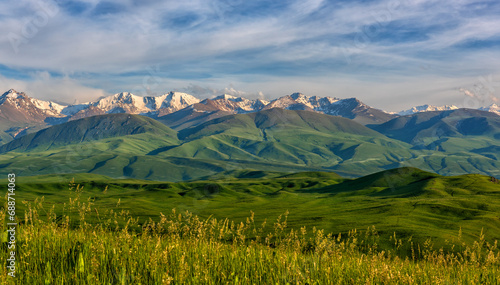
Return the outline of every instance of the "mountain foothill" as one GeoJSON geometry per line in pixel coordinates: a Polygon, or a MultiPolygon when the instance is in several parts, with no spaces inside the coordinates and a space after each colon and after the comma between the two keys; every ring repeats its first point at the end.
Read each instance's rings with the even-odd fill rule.
{"type": "Polygon", "coordinates": [[[413,167],[441,175],[457,175],[475,173],[500,178],[500,117],[494,105],[485,109],[463,109],[452,106],[435,107],[426,105],[397,113],[390,113],[369,106],[355,98],[342,99],[331,97],[308,96],[296,93],[272,100],[256,99],[252,100],[227,94],[203,100],[182,92],[170,92],[160,96],[143,97],[124,92],[91,102],[69,105],[32,98],[22,92],[9,90],[0,97],[0,173],[14,172],[21,176],[61,173],[91,173],[117,178],[131,178],[166,181],[180,181],[197,179],[226,172],[248,170],[286,173],[306,171],[334,172],[345,177],[358,177],[398,167],[413,167]]]}

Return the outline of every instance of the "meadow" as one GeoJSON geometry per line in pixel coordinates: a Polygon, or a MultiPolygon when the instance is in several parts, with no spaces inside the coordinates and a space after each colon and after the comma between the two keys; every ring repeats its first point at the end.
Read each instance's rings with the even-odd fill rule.
{"type": "MultiPolygon", "coordinates": [[[[8,271],[4,266],[0,272],[1,284],[496,284],[500,283],[500,251],[497,244],[497,229],[499,184],[485,176],[473,175],[445,177],[413,169],[398,169],[356,179],[345,179],[333,173],[311,172],[292,174],[252,171],[239,171],[192,182],[172,183],[136,180],[114,180],[104,176],[88,175],[20,177],[17,192],[22,198],[16,213],[19,220],[17,243],[18,268],[15,281],[7,275],[8,271]],[[411,202],[416,210],[408,211],[411,202]]],[[[6,252],[6,229],[2,228],[2,252],[6,252]]],[[[1,254],[0,263],[7,264],[7,254],[1,254]]],[[[6,219],[6,203],[0,219],[6,219]]]]}
{"type": "MultiPolygon", "coordinates": [[[[28,204],[23,223],[19,228],[17,275],[14,280],[8,275],[5,266],[0,270],[1,284],[498,284],[500,277],[499,271],[500,255],[497,244],[486,243],[483,236],[471,244],[458,241],[456,251],[448,252],[433,247],[430,241],[419,244],[393,236],[389,241],[394,245],[388,250],[379,250],[378,245],[380,238],[375,228],[369,228],[365,231],[352,231],[345,235],[325,234],[323,230],[302,228],[298,230],[288,229],[286,215],[268,226],[256,224],[252,215],[245,222],[235,223],[228,220],[202,219],[188,212],[180,213],[173,211],[168,215],[161,215],[159,222],[150,221],[138,226],[138,220],[126,212],[110,209],[99,212],[91,203],[77,197],[68,203],[68,212],[74,210],[79,214],[65,216],[58,222],[52,211],[44,219],[38,214],[44,208],[43,199],[28,204]],[[86,222],[87,216],[95,213],[102,219],[101,223],[90,224],[86,222]],[[72,216],[78,221],[79,227],[70,227],[72,216]],[[264,235],[265,227],[270,227],[271,231],[264,235]]],[[[6,255],[0,255],[0,262],[6,263],[6,255]]]]}

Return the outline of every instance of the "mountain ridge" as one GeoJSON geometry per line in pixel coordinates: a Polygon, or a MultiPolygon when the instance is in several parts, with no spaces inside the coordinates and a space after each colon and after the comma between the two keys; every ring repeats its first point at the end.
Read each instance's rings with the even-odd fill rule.
{"type": "Polygon", "coordinates": [[[424,105],[416,106],[409,109],[398,112],[396,113],[401,116],[410,115],[422,112],[438,111],[442,111],[455,110],[459,109],[457,106],[453,105],[435,106],[427,104],[424,105]]]}
{"type": "Polygon", "coordinates": [[[17,139],[0,147],[0,173],[12,171],[24,175],[78,172],[87,172],[112,176],[180,181],[242,168],[263,171],[334,171],[342,175],[353,177],[402,166],[414,166],[426,171],[447,175],[478,173],[494,176],[500,179],[500,162],[498,136],[500,128],[500,116],[483,111],[466,109],[420,113],[410,116],[399,117],[385,124],[379,132],[349,119],[309,111],[274,108],[253,113],[231,114],[210,120],[200,125],[174,130],[151,118],[130,114],[107,114],[66,122],[17,139]],[[405,133],[398,130],[409,123],[414,128],[405,133]],[[145,125],[145,132],[138,131],[145,125]],[[106,123],[107,119],[117,121],[106,123]]]}
{"type": "MultiPolygon", "coordinates": [[[[335,115],[354,119],[351,114],[345,114],[342,109],[342,105],[356,103],[354,108],[369,109],[377,110],[382,113],[388,118],[415,114],[421,112],[455,110],[460,108],[454,105],[435,106],[427,104],[413,107],[409,109],[397,112],[390,112],[370,107],[354,97],[341,99],[334,97],[309,96],[298,92],[282,96],[273,100],[257,99],[252,100],[227,94],[223,94],[202,100],[186,93],[173,91],[157,96],[140,96],[127,92],[122,92],[85,103],[71,104],[63,104],[29,97],[26,93],[11,89],[0,96],[0,107],[7,101],[17,103],[16,100],[23,99],[28,100],[39,109],[48,115],[56,117],[70,117],[78,114],[78,118],[95,114],[97,109],[102,113],[125,113],[145,115],[152,117],[160,117],[199,103],[205,104],[212,104],[216,102],[221,111],[229,111],[235,113],[256,112],[264,109],[279,108],[294,110],[305,110],[314,111],[330,115],[335,115]],[[86,116],[86,109],[90,110],[86,116]]],[[[485,107],[480,107],[477,109],[500,114],[500,108],[496,103],[485,107]]]]}
{"type": "MultiPolygon", "coordinates": [[[[45,128],[49,126],[93,116],[117,113],[123,113],[141,115],[155,119],[176,130],[180,130],[202,124],[207,121],[233,114],[247,114],[275,108],[290,110],[302,110],[351,119],[364,125],[382,124],[399,117],[403,112],[399,114],[387,112],[369,106],[354,97],[343,99],[332,97],[309,96],[301,93],[295,93],[283,96],[270,101],[260,98],[252,100],[225,94],[201,100],[189,94],[180,92],[171,92],[158,96],[138,96],[128,92],[124,92],[101,98],[96,101],[70,105],[66,105],[50,101],[44,101],[30,97],[23,92],[11,89],[0,96],[0,144],[5,144],[16,138],[45,128]]],[[[457,106],[447,106],[439,107],[424,105],[404,111],[411,114],[424,113],[434,110],[455,110],[457,106]]],[[[500,114],[497,105],[493,104],[480,109],[496,114],[500,114]]]]}
{"type": "MultiPolygon", "coordinates": [[[[128,92],[122,92],[90,102],[70,105],[63,105],[49,101],[45,101],[29,97],[24,93],[11,89],[2,95],[15,105],[19,105],[16,100],[24,99],[33,102],[30,107],[25,109],[38,114],[30,121],[45,122],[51,125],[91,116],[113,113],[126,113],[143,115],[154,118],[159,118],[198,104],[210,105],[216,111],[238,114],[248,113],[277,107],[290,110],[306,110],[353,119],[363,123],[380,123],[391,119],[395,116],[371,107],[354,98],[341,99],[330,97],[307,96],[301,93],[295,93],[283,96],[270,101],[262,99],[249,100],[243,97],[237,97],[225,94],[201,100],[189,94],[180,92],[171,92],[158,96],[138,96],[128,92]]],[[[0,105],[7,101],[0,99],[0,105]]],[[[29,122],[30,116],[25,116],[29,122]]]]}
{"type": "Polygon", "coordinates": [[[0,153],[12,151],[30,151],[36,149],[42,148],[46,150],[66,145],[96,140],[145,133],[152,133],[172,138],[173,140],[177,140],[177,133],[166,126],[150,118],[131,114],[106,114],[108,115],[95,116],[72,121],[63,124],[50,127],[35,133],[29,134],[4,145],[0,146],[0,153]]]}

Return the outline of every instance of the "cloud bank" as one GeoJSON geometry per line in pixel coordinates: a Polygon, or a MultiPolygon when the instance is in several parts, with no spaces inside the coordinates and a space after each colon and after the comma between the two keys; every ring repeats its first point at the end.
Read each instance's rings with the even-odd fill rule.
{"type": "MultiPolygon", "coordinates": [[[[438,104],[443,101],[459,105],[466,97],[460,88],[470,88],[488,76],[499,81],[500,5],[499,1],[476,1],[470,0],[448,1],[420,0],[344,1],[303,0],[299,1],[188,0],[184,1],[135,0],[117,1],[82,0],[78,1],[24,0],[0,2],[0,69],[3,85],[16,83],[31,89],[40,97],[64,101],[85,100],[94,96],[123,91],[135,91],[140,94],[160,94],[172,90],[206,89],[203,97],[228,88],[258,97],[260,91],[269,99],[296,91],[319,96],[356,97],[379,108],[396,109],[426,103],[438,104]],[[400,103],[393,98],[405,98],[400,103]]],[[[498,98],[498,90],[494,90],[492,98],[498,98]]]]}

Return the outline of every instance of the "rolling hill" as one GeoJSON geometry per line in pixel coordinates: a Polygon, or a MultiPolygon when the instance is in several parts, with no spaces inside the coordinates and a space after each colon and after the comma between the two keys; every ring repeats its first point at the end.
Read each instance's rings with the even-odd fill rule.
{"type": "MultiPolygon", "coordinates": [[[[184,129],[179,131],[179,139],[183,140],[184,144],[155,154],[167,157],[180,154],[185,157],[231,161],[250,161],[270,163],[292,164],[297,166],[322,168],[335,166],[340,163],[353,164],[367,159],[370,154],[373,160],[378,159],[378,167],[383,163],[394,163],[394,156],[411,158],[412,154],[407,144],[386,137],[349,119],[306,111],[297,110],[295,111],[276,108],[255,113],[231,115],[209,121],[198,126],[184,129]]],[[[371,167],[371,172],[381,169],[367,163],[367,169],[371,167]]]]}
{"type": "MultiPolygon", "coordinates": [[[[202,181],[172,183],[129,179],[121,180],[93,174],[49,175],[30,177],[18,177],[18,191],[23,193],[23,199],[30,200],[44,196],[46,206],[54,205],[58,214],[62,210],[63,204],[77,193],[68,190],[68,184],[74,176],[74,183],[83,186],[82,199],[91,198],[97,207],[128,210],[142,222],[149,218],[158,219],[161,212],[167,215],[174,207],[178,213],[187,210],[204,218],[211,216],[218,219],[228,218],[237,222],[245,221],[251,211],[255,212],[256,224],[260,224],[266,219],[270,224],[280,215],[289,210],[288,227],[298,230],[302,227],[323,229],[328,233],[345,233],[353,229],[363,230],[374,225],[384,240],[396,233],[397,237],[407,239],[411,237],[413,241],[422,243],[429,238],[445,247],[445,240],[456,240],[461,229],[465,240],[476,240],[482,229],[489,242],[500,238],[499,202],[500,186],[499,181],[483,175],[442,176],[412,168],[401,168],[376,173],[355,179],[345,179],[333,173],[315,172],[301,172],[292,174],[239,171],[223,177],[217,175],[202,181]],[[120,198],[120,207],[116,205],[120,198]]],[[[273,231],[272,225],[268,231],[273,231]]]]}
{"type": "Polygon", "coordinates": [[[500,116],[491,112],[469,109],[457,109],[457,110],[425,112],[399,117],[379,125],[368,125],[373,129],[387,136],[416,145],[429,139],[437,140],[444,137],[484,136],[500,139],[500,116]]]}
{"type": "MultiPolygon", "coordinates": [[[[499,160],[500,138],[500,117],[495,113],[477,110],[467,109],[459,109],[455,110],[419,113],[412,115],[400,117],[379,125],[370,125],[371,128],[390,137],[412,144],[414,149],[422,149],[435,150],[445,153],[469,153],[482,155],[483,157],[491,159],[490,163],[495,163],[499,160]]],[[[471,154],[470,164],[474,165],[476,159],[471,154]]],[[[477,172],[465,166],[464,171],[477,172]]]]}
{"type": "Polygon", "coordinates": [[[357,177],[386,169],[409,166],[440,174],[449,175],[476,173],[500,177],[495,127],[497,117],[469,117],[421,113],[413,115],[413,119],[404,117],[386,125],[394,128],[381,129],[394,139],[349,119],[309,111],[274,108],[267,110],[242,114],[233,114],[213,119],[198,125],[174,131],[155,120],[143,116],[124,114],[109,114],[81,119],[54,126],[17,139],[0,147],[0,174],[15,171],[19,175],[87,172],[119,178],[127,177],[143,179],[177,181],[201,178],[221,172],[248,169],[256,171],[293,172],[302,171],[334,171],[347,177],[357,177]],[[446,123],[450,130],[449,136],[433,141],[431,136],[429,143],[440,144],[436,147],[420,147],[394,138],[405,139],[402,134],[397,135],[397,126],[412,125],[415,129],[414,133],[421,136],[435,128],[431,123],[440,126],[446,123]],[[479,136],[463,132],[463,124],[486,124],[485,128],[474,127],[476,132],[482,130],[479,136]],[[459,122],[454,125],[450,123],[453,118],[460,118],[459,122]],[[448,119],[439,121],[434,117],[448,119]]]}
{"type": "Polygon", "coordinates": [[[147,133],[153,135],[169,138],[173,143],[177,143],[177,133],[164,125],[152,119],[142,116],[126,114],[108,114],[110,115],[95,116],[73,121],[63,124],[44,129],[36,133],[29,134],[0,147],[0,153],[4,153],[10,151],[31,151],[35,150],[42,151],[79,143],[123,136],[141,134],[147,133]]]}

